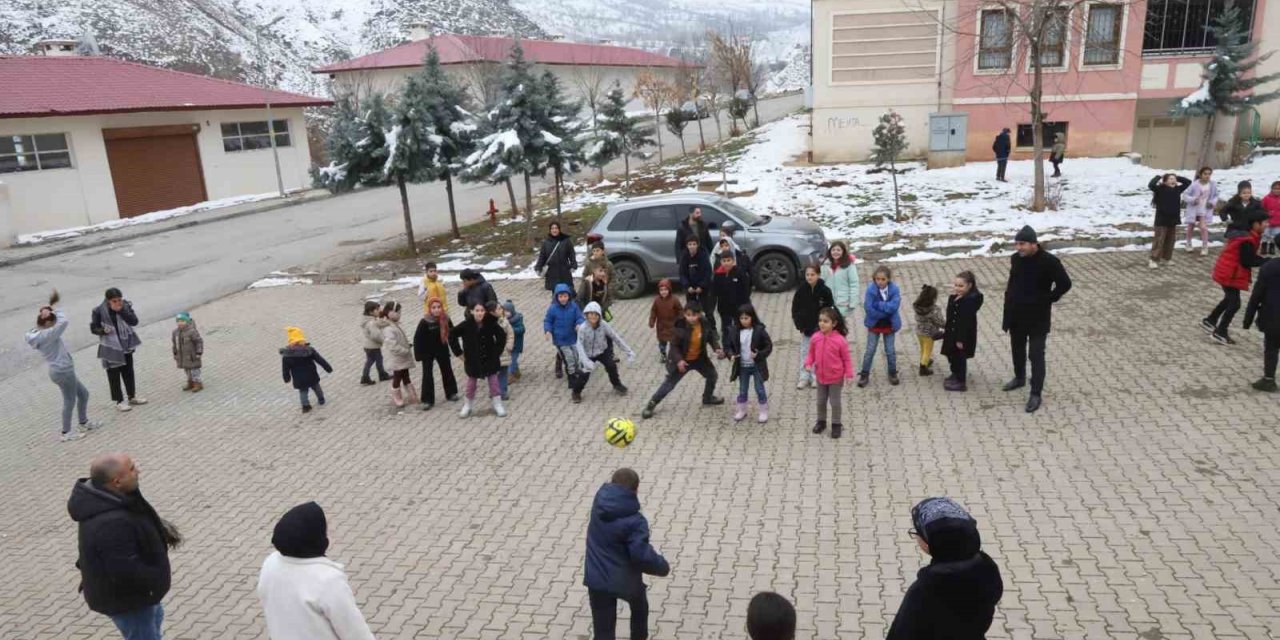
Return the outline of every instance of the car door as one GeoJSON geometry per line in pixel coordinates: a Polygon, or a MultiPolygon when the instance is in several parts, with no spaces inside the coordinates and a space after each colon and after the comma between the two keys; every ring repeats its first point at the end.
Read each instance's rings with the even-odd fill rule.
{"type": "Polygon", "coordinates": [[[675,242],[677,220],[675,208],[669,205],[643,207],[637,209],[627,234],[628,241],[635,247],[642,260],[651,280],[678,276],[677,260],[672,250],[675,242]]]}
{"type": "Polygon", "coordinates": [[[718,243],[720,227],[726,222],[732,222],[735,227],[733,239],[740,249],[747,252],[748,256],[754,256],[755,250],[755,238],[750,237],[747,229],[741,221],[712,205],[701,205],[703,219],[707,224],[712,237],[713,243],[718,243]]]}

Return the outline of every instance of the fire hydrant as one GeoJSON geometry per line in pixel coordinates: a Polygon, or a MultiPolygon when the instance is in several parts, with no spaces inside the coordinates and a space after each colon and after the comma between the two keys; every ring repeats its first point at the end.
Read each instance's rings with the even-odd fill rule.
{"type": "Polygon", "coordinates": [[[489,207],[487,212],[489,216],[491,222],[491,226],[497,227],[497,218],[498,210],[495,203],[494,199],[489,199],[489,207]]]}

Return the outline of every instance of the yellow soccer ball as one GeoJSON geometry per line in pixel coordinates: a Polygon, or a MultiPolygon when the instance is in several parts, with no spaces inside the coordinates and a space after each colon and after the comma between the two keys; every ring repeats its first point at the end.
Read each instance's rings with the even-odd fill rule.
{"type": "Polygon", "coordinates": [[[605,432],[605,437],[607,442],[612,445],[619,448],[624,448],[631,444],[634,440],[636,435],[636,430],[635,425],[631,420],[623,418],[612,418],[607,421],[605,432]]]}

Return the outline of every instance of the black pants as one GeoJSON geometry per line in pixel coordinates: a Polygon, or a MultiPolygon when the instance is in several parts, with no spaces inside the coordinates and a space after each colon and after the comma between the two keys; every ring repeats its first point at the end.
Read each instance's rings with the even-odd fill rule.
{"type": "Polygon", "coordinates": [[[1227,286],[1222,286],[1224,294],[1222,299],[1207,318],[1211,323],[1215,324],[1217,333],[1223,336],[1228,336],[1229,327],[1234,317],[1241,307],[1241,291],[1227,286]]]}
{"type": "Polygon", "coordinates": [[[963,356],[953,355],[947,356],[952,374],[952,378],[960,382],[965,382],[967,378],[967,358],[963,356]]]}
{"type": "Polygon", "coordinates": [[[997,159],[997,180],[1004,180],[1006,171],[1007,163],[1007,159],[997,159]]]}
{"type": "Polygon", "coordinates": [[[667,376],[649,402],[656,406],[673,390],[686,374],[692,371],[696,371],[704,377],[703,402],[707,401],[714,396],[714,391],[718,378],[717,370],[709,357],[705,356],[696,361],[688,364],[684,372],[680,372],[676,366],[669,366],[667,376]]]}
{"type": "Polygon", "coordinates": [[[398,370],[393,372],[391,380],[392,384],[392,388],[397,389],[411,384],[410,370],[406,369],[398,370]]]}
{"type": "Polygon", "coordinates": [[[1276,375],[1277,363],[1280,358],[1280,331],[1268,332],[1264,334],[1264,377],[1274,379],[1276,375]]]}
{"type": "Polygon", "coordinates": [[[1060,177],[1061,175],[1059,166],[1061,161],[1062,160],[1050,159],[1052,166],[1053,164],[1054,172],[1051,177],[1060,177]]]}
{"type": "Polygon", "coordinates": [[[423,361],[423,373],[421,399],[424,404],[435,404],[435,387],[433,369],[433,363],[439,367],[443,388],[446,398],[456,396],[458,392],[457,381],[452,370],[449,354],[447,350],[441,349],[427,360],[423,361]]]}
{"type": "Polygon", "coordinates": [[[366,358],[362,375],[362,380],[366,380],[370,379],[371,370],[375,365],[378,373],[381,380],[386,380],[388,376],[383,364],[383,357],[381,349],[375,349],[365,348],[366,358]]]}
{"type": "Polygon", "coordinates": [[[1010,331],[1014,372],[1017,379],[1026,379],[1026,363],[1028,359],[1028,352],[1027,345],[1030,344],[1031,377],[1030,382],[1032,395],[1038,395],[1042,392],[1046,373],[1045,354],[1047,333],[1029,333],[1025,331],[1015,329],[1010,331]]]}
{"type": "MultiPolygon", "coordinates": [[[[618,369],[612,348],[605,350],[602,354],[589,358],[594,362],[604,367],[611,385],[616,388],[624,386],[619,376],[618,369]]],[[[580,392],[584,389],[590,378],[590,372],[583,370],[577,377],[572,388],[574,390],[580,392]]]]}
{"type": "MultiPolygon", "coordinates": [[[[616,640],[617,604],[618,598],[605,592],[588,589],[593,622],[593,640],[616,640]]],[[[642,593],[637,597],[626,600],[630,606],[631,614],[631,640],[647,640],[648,636],[647,622],[649,613],[646,593],[642,593]]]]}
{"type": "Polygon", "coordinates": [[[125,392],[130,400],[136,397],[134,368],[132,353],[126,353],[124,366],[107,369],[111,399],[118,404],[125,401],[125,392]],[[123,381],[124,393],[122,393],[121,386],[123,381]]]}

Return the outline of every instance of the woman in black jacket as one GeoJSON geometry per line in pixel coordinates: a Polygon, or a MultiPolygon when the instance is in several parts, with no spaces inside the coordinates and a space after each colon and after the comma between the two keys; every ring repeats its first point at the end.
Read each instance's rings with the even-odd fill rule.
{"type": "Polygon", "coordinates": [[[1243,325],[1246,330],[1256,322],[1258,328],[1264,335],[1264,376],[1251,384],[1254,389],[1266,392],[1276,392],[1278,388],[1275,380],[1278,359],[1280,361],[1280,260],[1272,260],[1267,262],[1260,270],[1246,309],[1243,325]]]}
{"type": "Polygon", "coordinates": [[[1148,186],[1153,193],[1153,202],[1155,206],[1154,237],[1148,266],[1153,269],[1158,267],[1159,262],[1169,262],[1173,253],[1177,233],[1181,220],[1182,193],[1191,184],[1190,180],[1168,172],[1162,176],[1153,177],[1148,186]]]}
{"type": "Polygon", "coordinates": [[[730,321],[726,318],[723,349],[726,356],[732,359],[730,381],[740,380],[734,421],[740,421],[746,417],[750,387],[753,379],[758,401],[758,422],[764,424],[768,419],[768,399],[765,384],[769,377],[768,360],[773,348],[773,343],[764,323],[760,320],[753,306],[749,303],[740,305],[737,310],[737,316],[730,321]]]}
{"type": "Polygon", "coordinates": [[[948,301],[942,349],[943,355],[947,357],[953,374],[944,381],[944,390],[963,392],[967,390],[967,360],[976,354],[977,326],[977,314],[983,304],[984,296],[977,288],[975,275],[967,270],[957,274],[953,282],[953,292],[948,301]]]}
{"type": "Polygon", "coordinates": [[[499,325],[496,318],[489,314],[483,304],[477,304],[467,310],[467,318],[450,333],[450,345],[455,356],[463,357],[467,381],[464,394],[464,405],[459,414],[463,419],[471,416],[478,380],[487,379],[491,401],[497,417],[504,417],[508,414],[502,402],[498,374],[501,367],[500,361],[506,344],[506,333],[499,325]]]}
{"type": "Polygon", "coordinates": [[[799,354],[801,364],[799,378],[796,389],[817,385],[812,373],[802,365],[809,349],[810,338],[818,329],[818,312],[823,308],[835,306],[833,294],[820,277],[820,267],[816,265],[805,266],[805,282],[798,286],[793,297],[791,313],[795,329],[802,333],[799,354]]]}
{"type": "Polygon", "coordinates": [[[448,401],[457,401],[457,383],[450,361],[450,336],[456,331],[453,322],[444,311],[442,301],[437,298],[431,298],[428,302],[428,312],[418,324],[413,340],[414,358],[423,363],[422,402],[422,410],[429,410],[435,405],[435,393],[433,369],[433,363],[439,367],[444,392],[448,401]]]}
{"type": "Polygon", "coordinates": [[[1266,212],[1259,199],[1253,197],[1251,182],[1247,180],[1238,183],[1236,195],[1232,196],[1223,206],[1219,212],[1220,218],[1225,222],[1233,223],[1241,222],[1247,227],[1247,220],[1252,218],[1259,213],[1265,216],[1266,212]]]}
{"type": "Polygon", "coordinates": [[[561,232],[561,228],[558,222],[551,222],[548,235],[543,241],[534,270],[544,275],[544,286],[547,291],[553,291],[556,285],[563,283],[573,288],[573,272],[577,270],[576,256],[571,238],[561,232]]]}

